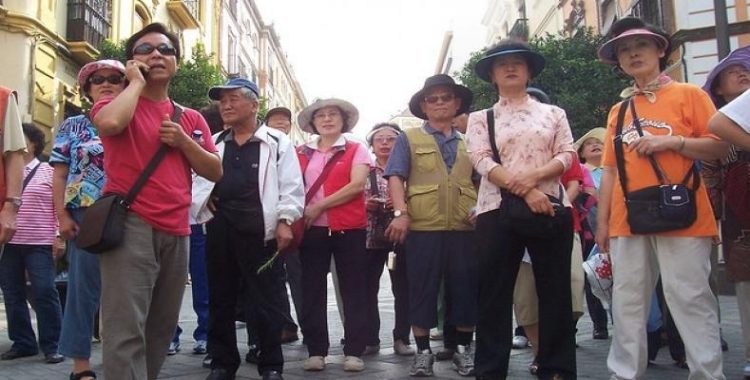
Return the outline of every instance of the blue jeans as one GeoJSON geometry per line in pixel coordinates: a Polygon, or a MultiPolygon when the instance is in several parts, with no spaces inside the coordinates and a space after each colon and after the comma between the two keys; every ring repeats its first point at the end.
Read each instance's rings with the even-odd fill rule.
{"type": "MultiPolygon", "coordinates": [[[[68,241],[66,249],[69,265],[67,294],[60,338],[60,353],[67,357],[82,359],[88,359],[91,355],[91,341],[97,310],[99,306],[101,290],[101,280],[98,256],[78,248],[73,241],[68,241]]],[[[80,224],[85,209],[70,209],[71,215],[76,222],[80,224]]]]}
{"type": "Polygon", "coordinates": [[[39,335],[39,346],[44,354],[57,353],[61,322],[61,308],[58,293],[54,284],[55,268],[51,246],[47,245],[34,246],[30,245],[6,244],[0,263],[0,286],[3,292],[7,318],[9,339],[13,341],[12,348],[23,353],[38,353],[35,334],[32,328],[25,290],[26,286],[25,272],[28,272],[28,277],[31,284],[31,302],[36,312],[39,335]]]}
{"type": "MultiPolygon", "coordinates": [[[[191,285],[193,305],[193,309],[197,316],[197,326],[193,333],[193,337],[195,341],[207,341],[207,330],[209,302],[205,251],[206,237],[204,225],[196,224],[191,226],[189,261],[189,270],[191,278],[191,285]]],[[[178,324],[172,341],[178,343],[182,330],[178,324]]]]}

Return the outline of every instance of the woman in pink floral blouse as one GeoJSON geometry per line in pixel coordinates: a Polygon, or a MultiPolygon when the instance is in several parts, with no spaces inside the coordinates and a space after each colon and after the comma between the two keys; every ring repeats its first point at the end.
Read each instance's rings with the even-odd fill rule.
{"type": "Polygon", "coordinates": [[[511,319],[513,290],[521,259],[526,248],[532,258],[534,275],[539,301],[539,327],[538,376],[542,379],[576,379],[576,363],[570,287],[571,279],[570,269],[573,238],[573,226],[570,205],[559,178],[570,166],[575,153],[571,131],[564,111],[557,107],[541,103],[526,95],[527,84],[544,69],[545,59],[522,42],[506,40],[491,48],[474,68],[480,78],[494,84],[500,95],[498,102],[489,109],[472,113],[468,120],[467,143],[474,167],[482,177],[478,196],[476,229],[480,261],[479,320],[477,326],[475,368],[478,378],[506,378],[511,344],[511,319]],[[494,148],[490,136],[494,136],[494,148]]]}

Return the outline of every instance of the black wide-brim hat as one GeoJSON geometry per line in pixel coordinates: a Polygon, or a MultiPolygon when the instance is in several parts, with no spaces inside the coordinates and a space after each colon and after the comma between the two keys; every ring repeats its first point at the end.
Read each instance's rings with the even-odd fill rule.
{"type": "Polygon", "coordinates": [[[474,70],[479,78],[487,82],[491,82],[491,77],[490,73],[492,69],[492,64],[498,57],[515,54],[518,54],[524,57],[529,68],[530,75],[530,79],[534,78],[542,72],[546,64],[545,58],[540,54],[531,50],[525,43],[515,43],[511,42],[494,48],[487,51],[484,57],[479,60],[475,65],[474,70]]]}
{"type": "Polygon", "coordinates": [[[409,109],[413,115],[421,119],[426,120],[427,116],[422,110],[420,106],[421,101],[423,101],[428,90],[436,86],[447,86],[451,88],[456,96],[461,100],[461,104],[455,116],[468,112],[470,108],[473,98],[473,94],[469,88],[455,83],[454,79],[448,75],[444,74],[439,74],[426,78],[423,88],[413,95],[409,103],[409,109]]]}

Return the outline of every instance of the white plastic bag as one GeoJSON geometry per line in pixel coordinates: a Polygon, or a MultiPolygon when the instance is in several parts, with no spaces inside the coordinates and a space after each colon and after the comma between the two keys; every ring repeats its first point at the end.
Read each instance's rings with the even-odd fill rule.
{"type": "Polygon", "coordinates": [[[590,254],[587,259],[583,264],[583,268],[587,279],[591,287],[592,292],[603,304],[610,305],[612,301],[612,288],[613,282],[611,262],[608,254],[600,253],[597,244],[592,249],[590,254]]]}

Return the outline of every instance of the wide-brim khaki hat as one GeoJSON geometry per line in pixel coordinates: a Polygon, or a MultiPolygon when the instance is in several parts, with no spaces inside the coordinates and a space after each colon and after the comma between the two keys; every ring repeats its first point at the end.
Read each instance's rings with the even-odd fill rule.
{"type": "Polygon", "coordinates": [[[351,131],[358,121],[359,115],[358,109],[351,103],[345,100],[334,98],[328,98],[326,99],[316,99],[313,103],[302,110],[298,116],[298,123],[301,129],[309,133],[316,133],[313,128],[312,122],[314,113],[323,108],[331,106],[336,106],[347,115],[347,120],[342,129],[342,134],[351,131]]]}
{"type": "Polygon", "coordinates": [[[597,127],[592,129],[587,132],[580,138],[574,143],[577,152],[581,147],[585,141],[591,138],[595,138],[603,142],[606,134],[606,129],[601,127],[597,127]]]}

